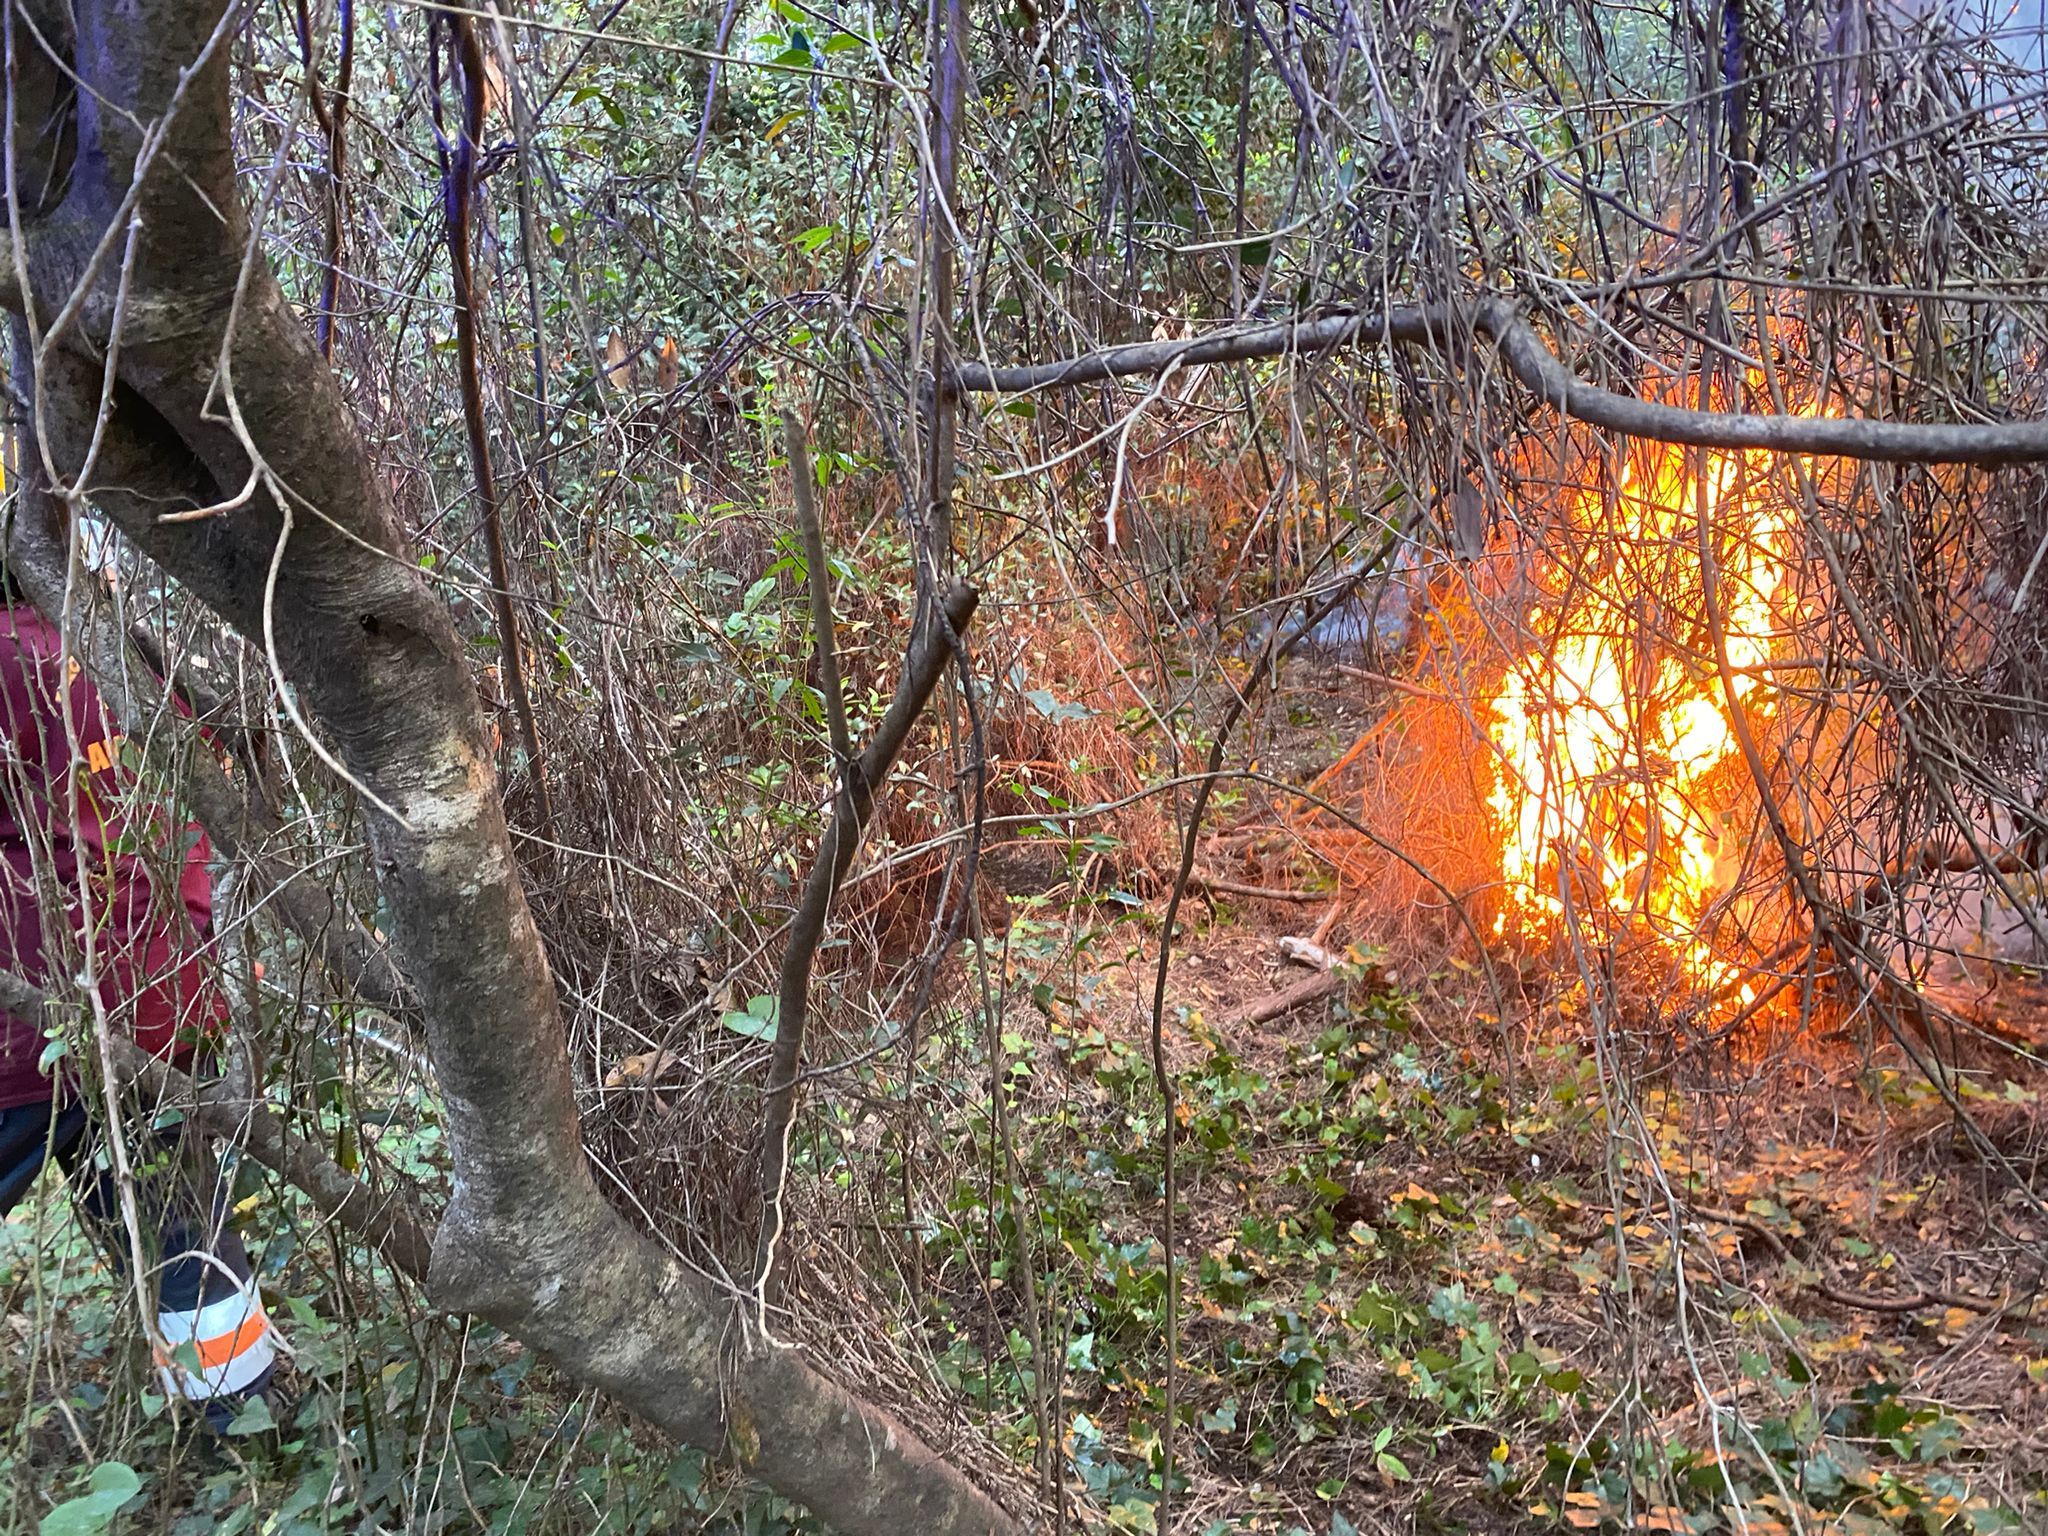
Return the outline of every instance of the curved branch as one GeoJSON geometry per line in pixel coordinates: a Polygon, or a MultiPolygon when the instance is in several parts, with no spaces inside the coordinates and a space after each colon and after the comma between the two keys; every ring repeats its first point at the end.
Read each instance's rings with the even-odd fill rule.
{"type": "MultiPolygon", "coordinates": [[[[158,1102],[177,1106],[209,1134],[228,1141],[306,1195],[322,1215],[363,1238],[402,1273],[424,1285],[432,1248],[432,1230],[420,1215],[416,1191],[376,1189],[342,1169],[315,1144],[296,1134],[261,1100],[201,1086],[186,1073],[153,1056],[126,1038],[113,1042],[116,1075],[158,1102]]],[[[39,1019],[56,1001],[40,987],[15,972],[0,971],[0,1009],[24,1019],[39,1019]]]]}
{"type": "MultiPolygon", "coordinates": [[[[803,1352],[772,1346],[748,1326],[745,1292],[708,1281],[630,1227],[599,1191],[585,1155],[556,991],[510,839],[467,651],[440,596],[424,578],[378,470],[307,327],[264,262],[250,257],[240,208],[206,232],[179,228],[180,244],[152,243],[136,311],[149,321],[124,335],[115,411],[128,418],[138,480],[105,461],[89,493],[142,552],[265,652],[352,780],[368,788],[364,821],[396,951],[416,992],[445,1107],[454,1188],[434,1236],[428,1289],[436,1306],[478,1314],[669,1433],[723,1456],[849,1536],[981,1536],[1018,1529],[1002,1507],[892,1416],[822,1375],[803,1352]],[[256,466],[263,492],[205,519],[165,520],[163,511],[220,501],[219,487],[247,484],[256,466]],[[233,358],[231,420],[221,422],[222,358],[233,358]]],[[[100,373],[46,367],[36,379],[60,467],[82,462],[96,422],[100,373]]],[[[211,104],[216,155],[228,155],[225,93],[211,104]]],[[[38,270],[38,300],[71,291],[38,270]]],[[[92,334],[103,306],[82,312],[80,334],[92,334]]],[[[106,26],[110,0],[80,0],[106,26]]]]}
{"type": "Polygon", "coordinates": [[[1043,364],[1003,367],[969,363],[955,371],[958,388],[971,393],[1021,393],[1202,365],[1327,352],[1352,342],[1419,345],[1457,352],[1474,335],[1488,338],[1517,380],[1565,417],[1636,438],[1723,450],[1755,450],[1882,462],[2006,464],[2048,461],[2048,420],[1974,424],[1914,423],[1858,418],[1754,414],[1698,410],[1639,399],[1587,383],[1571,374],[1511,300],[1486,298],[1467,305],[1399,307],[1383,311],[1351,311],[1219,333],[1184,341],[1142,343],[1113,347],[1043,364]]]}
{"type": "MultiPolygon", "coordinates": [[[[318,523],[292,546],[293,671],[377,785],[400,784],[414,829],[372,822],[379,876],[399,908],[430,1046],[458,1127],[458,1197],[437,1233],[428,1293],[437,1306],[496,1320],[576,1377],[600,1386],[665,1429],[701,1447],[734,1455],[747,1471],[853,1532],[926,1531],[971,1536],[1012,1528],[1001,1509],[891,1417],[817,1374],[801,1354],[750,1337],[738,1300],[683,1272],[624,1224],[596,1193],[582,1160],[545,958],[522,903],[470,697],[453,698],[461,656],[442,609],[409,566],[373,558],[318,523]],[[350,646],[374,646],[403,660],[349,655],[350,646]]],[[[229,556],[243,521],[157,522],[163,499],[96,488],[94,497],[173,572],[247,626],[253,607],[236,580],[255,565],[229,556]]],[[[110,430],[109,446],[136,450],[120,482],[161,487],[146,445],[110,430]]],[[[293,418],[309,439],[339,419],[340,401],[320,390],[322,409],[293,418]]],[[[144,687],[140,667],[113,664],[108,697],[119,708],[118,680],[144,687]]],[[[381,509],[368,491],[344,506],[374,530],[381,509]]],[[[304,439],[276,450],[302,464],[316,453],[304,439]]],[[[205,753],[193,761],[233,792],[205,753]]],[[[61,389],[65,369],[45,373],[61,389]]]]}
{"type": "Polygon", "coordinates": [[[324,1216],[358,1235],[399,1271],[420,1284],[426,1284],[433,1243],[432,1227],[421,1217],[416,1197],[401,1189],[378,1189],[348,1173],[312,1142],[290,1130],[281,1117],[260,1100],[213,1093],[182,1072],[125,1040],[115,1042],[116,1065],[120,1075],[153,1099],[177,1106],[209,1133],[228,1142],[303,1193],[324,1216]]]}

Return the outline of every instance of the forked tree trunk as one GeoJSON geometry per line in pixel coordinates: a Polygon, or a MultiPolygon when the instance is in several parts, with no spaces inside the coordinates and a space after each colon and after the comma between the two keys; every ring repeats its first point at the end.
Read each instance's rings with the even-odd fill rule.
{"type": "Polygon", "coordinates": [[[682,1439],[724,1455],[845,1532],[981,1533],[1012,1528],[1004,1512],[904,1428],[752,1331],[737,1300],[683,1269],[627,1225],[600,1196],[583,1154],[556,994],[511,848],[465,652],[442,600],[425,581],[327,366],[256,246],[233,167],[228,52],[239,15],[213,0],[41,0],[12,24],[19,187],[30,198],[54,169],[62,200],[24,212],[0,261],[3,297],[40,340],[26,391],[58,495],[92,502],[161,567],[269,655],[320,744],[360,789],[398,958],[415,991],[445,1102],[454,1194],[434,1240],[429,1291],[441,1306],[482,1316],[682,1439]],[[35,31],[76,64],[77,143],[44,127],[64,84],[30,33],[35,31]],[[162,514],[218,505],[215,515],[167,522],[162,514]]]}

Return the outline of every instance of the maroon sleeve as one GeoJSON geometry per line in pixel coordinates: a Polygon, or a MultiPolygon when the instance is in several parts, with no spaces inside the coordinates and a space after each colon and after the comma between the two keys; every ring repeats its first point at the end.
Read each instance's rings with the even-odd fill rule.
{"type": "MultiPolygon", "coordinates": [[[[45,727],[56,720],[30,681],[32,666],[23,648],[34,640],[22,631],[34,621],[31,610],[0,605],[0,947],[0,962],[34,983],[46,981],[42,925],[34,884],[36,829],[47,826],[44,751],[45,727]]],[[[45,1043],[40,1022],[0,1012],[0,1108],[45,1101],[52,1095],[52,1080],[37,1068],[45,1043]]]]}
{"type": "Polygon", "coordinates": [[[47,839],[52,871],[63,887],[74,933],[90,928],[102,1001],[151,1053],[177,1055],[217,1024],[226,1010],[201,954],[212,925],[208,846],[196,827],[173,824],[163,806],[138,795],[121,736],[93,685],[62,655],[57,631],[33,611],[16,605],[0,617],[0,726],[10,750],[0,791],[0,841],[5,841],[9,879],[1,918],[21,971],[43,980],[42,921],[29,871],[31,843],[47,839]],[[157,899],[151,864],[178,870],[178,891],[157,899]],[[86,900],[77,899],[82,866],[86,900]]]}

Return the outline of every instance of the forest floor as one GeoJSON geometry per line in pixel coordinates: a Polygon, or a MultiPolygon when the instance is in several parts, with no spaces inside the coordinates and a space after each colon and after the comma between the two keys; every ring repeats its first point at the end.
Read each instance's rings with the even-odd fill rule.
{"type": "MultiPolygon", "coordinates": [[[[1833,1031],[1688,1054],[1641,1034],[1601,1045],[1571,987],[1520,996],[1506,1018],[1514,1071],[1470,960],[1359,944],[1340,951],[1330,990],[1288,1007],[1317,977],[1282,952],[1316,933],[1337,949],[1348,920],[1324,924],[1330,903],[1270,900],[1211,888],[1187,908],[1168,977],[1162,1043],[1178,1089],[1177,1531],[1484,1531],[1554,1528],[1818,1536],[1995,1532],[2048,1527],[2048,1310],[2033,1255],[2048,1237],[2036,1178],[2048,1138],[2042,1075],[2021,1052],[1953,1070],[1939,1091],[1895,1048],[1833,1031]]],[[[1162,1167],[1149,1032],[1156,898],[1076,944],[1043,898],[1014,898],[1007,965],[1010,1131],[1058,1282],[1040,1304],[1066,1320],[1053,1345],[1065,1454],[1084,1488],[1079,1524],[1152,1528],[1165,1393],[1162,1167]]],[[[1267,754],[1273,771],[1302,777],[1334,756],[1357,721],[1312,681],[1288,706],[1292,726],[1267,754]]],[[[999,1366],[1001,1301],[961,1296],[953,1361],[961,1384],[986,1392],[999,1366]]],[[[1230,873],[1246,887],[1312,888],[1318,868],[1248,826],[1230,873]]],[[[990,1213],[963,1193],[963,1222],[990,1213]]]]}

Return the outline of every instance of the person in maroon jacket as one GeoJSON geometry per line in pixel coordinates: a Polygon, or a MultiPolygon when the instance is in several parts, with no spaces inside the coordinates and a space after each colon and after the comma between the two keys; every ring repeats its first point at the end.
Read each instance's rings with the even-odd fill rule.
{"type": "MultiPolygon", "coordinates": [[[[66,968],[80,977],[88,944],[96,994],[112,1025],[153,1055],[188,1069],[220,1027],[227,1009],[201,954],[212,930],[206,838],[140,798],[117,731],[97,691],[62,654],[57,628],[0,589],[0,966],[51,990],[66,968]]],[[[144,1254],[157,1296],[153,1348],[166,1392],[201,1409],[210,1427],[222,1431],[273,1379],[278,1351],[242,1244],[226,1222],[227,1197],[217,1165],[200,1137],[154,1131],[139,1117],[122,1130],[134,1160],[144,1254]]],[[[80,1214],[116,1264],[127,1261],[128,1236],[103,1134],[40,1021],[0,1013],[0,1215],[18,1205],[52,1156],[63,1170],[80,1214]]],[[[89,1010],[70,1040],[92,1037],[89,1010]]]]}

